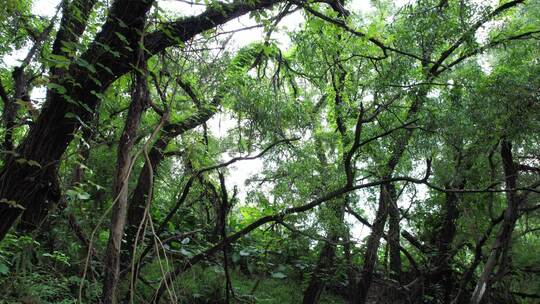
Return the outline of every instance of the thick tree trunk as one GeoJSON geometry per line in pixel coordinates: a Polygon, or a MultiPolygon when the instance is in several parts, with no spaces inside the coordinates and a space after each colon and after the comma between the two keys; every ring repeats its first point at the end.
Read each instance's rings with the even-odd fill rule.
{"type": "Polygon", "coordinates": [[[371,286],[374,271],[377,259],[377,252],[380,244],[380,240],[384,234],[384,228],[388,214],[389,205],[392,199],[391,195],[385,185],[381,185],[379,202],[375,220],[372,225],[371,233],[368,238],[366,248],[363,257],[363,263],[360,280],[358,284],[358,295],[355,303],[363,304],[366,303],[369,290],[371,286]]]}
{"type": "MultiPolygon", "coordinates": [[[[85,31],[90,14],[97,0],[73,0],[72,2],[64,1],[63,6],[62,20],[54,42],[53,44],[52,53],[56,55],[60,55],[69,58],[72,53],[66,50],[72,50],[72,43],[78,43],[81,36],[85,31]]],[[[54,69],[54,75],[61,71],[58,69],[54,69]]]]}
{"type": "MultiPolygon", "coordinates": [[[[131,48],[136,50],[139,34],[142,29],[146,13],[151,5],[145,1],[117,0],[112,6],[108,20],[104,25],[101,32],[97,35],[96,40],[80,58],[94,66],[95,72],[87,70],[76,63],[72,64],[66,72],[66,76],[54,80],[55,84],[63,89],[49,90],[47,94],[47,100],[37,121],[30,129],[29,133],[17,149],[18,157],[9,156],[0,174],[0,198],[9,202],[13,202],[27,209],[36,208],[43,199],[41,195],[50,184],[49,173],[42,169],[57,164],[73,137],[74,133],[79,126],[78,118],[86,123],[91,118],[97,103],[95,92],[102,92],[118,77],[131,69],[129,63],[134,61],[131,53],[126,50],[126,44],[117,38],[117,34],[122,34],[127,40],[132,42],[131,48]],[[107,44],[112,51],[118,51],[120,55],[117,59],[113,54],[105,51],[102,45],[107,44]],[[131,26],[125,27],[120,26],[119,20],[131,26]],[[77,118],[66,113],[73,113],[77,118]],[[125,9],[129,4],[130,10],[125,9]],[[16,161],[20,159],[25,161],[16,161]]],[[[24,209],[15,207],[11,204],[0,203],[0,241],[4,236],[24,209]]]]}
{"type": "Polygon", "coordinates": [[[321,250],[317,264],[312,273],[308,286],[304,292],[303,303],[306,304],[314,304],[319,303],[320,297],[325,287],[325,283],[335,270],[335,262],[337,245],[336,244],[339,240],[342,233],[344,224],[343,222],[344,218],[345,206],[346,200],[341,200],[331,207],[335,218],[335,223],[330,223],[334,226],[329,229],[328,242],[325,242],[321,250]]]}
{"type": "MultiPolygon", "coordinates": [[[[324,288],[324,281],[331,275],[331,271],[334,267],[334,263],[336,246],[329,242],[325,242],[321,250],[317,264],[315,268],[312,273],[310,282],[308,286],[304,292],[303,300],[303,304],[312,304],[319,303],[320,296],[324,288]]],[[[330,241],[336,241],[335,238],[330,241]]]]}
{"type": "MultiPolygon", "coordinates": [[[[372,231],[368,239],[366,250],[364,254],[364,263],[362,271],[362,277],[359,284],[359,294],[357,302],[362,304],[366,303],[368,293],[372,282],[373,274],[375,267],[380,240],[383,236],[385,223],[391,208],[395,208],[394,222],[391,231],[394,235],[388,235],[388,242],[392,250],[396,249],[400,250],[399,237],[399,211],[397,208],[397,196],[394,184],[385,183],[380,186],[380,193],[379,204],[375,220],[372,226],[372,231]],[[391,207],[392,204],[396,206],[391,207]]],[[[385,177],[389,179],[403,153],[411,135],[411,131],[407,131],[405,141],[401,142],[393,153],[387,165],[389,174],[385,177]]],[[[400,252],[396,252],[392,251],[393,257],[391,257],[391,270],[398,279],[401,272],[401,261],[397,261],[400,257],[400,252]]]]}
{"type": "MultiPolygon", "coordinates": [[[[364,256],[364,268],[362,272],[362,277],[360,289],[360,303],[365,303],[373,275],[372,273],[368,274],[367,271],[373,271],[376,260],[376,255],[383,232],[385,223],[378,223],[379,217],[385,221],[389,213],[391,218],[389,223],[388,242],[390,253],[390,271],[393,278],[399,281],[401,276],[400,233],[400,213],[397,204],[397,195],[395,185],[391,184],[383,184],[381,187],[381,194],[379,202],[379,209],[373,227],[371,234],[368,240],[368,248],[364,256]],[[379,214],[379,210],[385,212],[386,214],[379,214]],[[366,265],[366,262],[373,263],[372,265],[366,265]]],[[[398,163],[405,152],[413,133],[413,129],[405,129],[400,136],[386,165],[386,170],[385,179],[391,178],[398,163]]],[[[427,92],[427,88],[422,87],[418,91],[407,113],[406,121],[412,120],[420,108],[427,92]]]]}
{"type": "MultiPolygon", "coordinates": [[[[212,230],[209,237],[209,241],[213,243],[219,242],[222,237],[222,231],[225,224],[226,219],[229,212],[229,207],[227,203],[223,203],[223,199],[224,195],[220,195],[217,188],[213,185],[211,181],[204,176],[199,176],[199,180],[201,184],[205,189],[205,194],[213,209],[214,219],[214,224],[212,230]]],[[[221,179],[221,172],[220,177],[221,179]]]]}
{"type": "MultiPolygon", "coordinates": [[[[392,211],[394,215],[394,222],[391,224],[393,236],[388,238],[389,245],[391,245],[394,260],[392,267],[394,267],[393,271],[399,276],[401,272],[401,262],[396,260],[401,256],[395,250],[401,247],[399,243],[399,226],[396,228],[396,223],[399,219],[399,209],[397,209],[397,200],[395,186],[391,184],[382,184],[380,190],[380,196],[378,209],[376,214],[376,218],[373,224],[372,232],[368,238],[367,248],[364,257],[364,263],[362,273],[362,277],[359,284],[359,295],[357,303],[365,304],[373,276],[373,272],[375,265],[377,251],[380,243],[380,239],[383,235],[385,222],[390,208],[396,208],[392,211]],[[396,206],[389,206],[394,203],[396,206]]],[[[386,170],[384,176],[385,179],[391,178],[395,169],[404,153],[406,148],[413,133],[413,129],[405,129],[399,138],[386,165],[386,170]]],[[[414,96],[414,100],[408,110],[405,121],[411,121],[419,110],[428,91],[428,87],[420,87],[414,96]]]]}
{"type": "Polygon", "coordinates": [[[166,155],[164,153],[166,148],[170,141],[184,133],[195,128],[209,120],[216,112],[216,107],[219,99],[215,99],[214,103],[206,108],[202,108],[192,116],[179,123],[170,123],[164,126],[160,136],[153,145],[148,154],[149,161],[145,159],[145,163],[139,175],[128,209],[128,215],[126,231],[125,246],[123,263],[126,267],[133,257],[134,248],[136,239],[141,239],[142,235],[137,235],[138,229],[143,219],[147,200],[150,193],[161,162],[165,159],[166,155]]]}
{"type": "Polygon", "coordinates": [[[443,303],[448,304],[451,300],[451,294],[454,288],[454,281],[452,277],[452,270],[450,266],[452,243],[456,233],[456,221],[459,215],[457,207],[458,198],[456,194],[451,193],[446,195],[446,204],[445,217],[439,238],[438,255],[438,263],[441,273],[441,281],[443,289],[443,303]]]}
{"type": "MultiPolygon", "coordinates": [[[[230,210],[232,206],[232,200],[229,199],[229,195],[226,186],[224,174],[222,172],[218,172],[219,176],[221,196],[218,203],[219,205],[216,216],[216,226],[219,225],[220,231],[220,236],[222,242],[227,238],[227,218],[230,210]]],[[[225,296],[226,294],[225,303],[230,304],[230,296],[235,297],[229,267],[231,264],[232,259],[230,258],[230,254],[232,251],[232,247],[229,245],[222,247],[223,257],[223,267],[225,274],[226,279],[225,288],[225,296]]],[[[232,197],[234,200],[236,193],[236,189],[232,197]]]]}
{"type": "Polygon", "coordinates": [[[389,203],[392,199],[391,194],[386,187],[386,185],[381,185],[378,209],[377,210],[375,220],[372,225],[372,231],[368,238],[368,239],[363,259],[363,264],[360,281],[358,285],[358,290],[359,294],[356,303],[362,304],[366,303],[368,293],[372,282],[373,274],[377,258],[377,252],[380,244],[380,240],[383,236],[385,223],[388,215],[388,207],[389,203]]]}
{"type": "MultiPolygon", "coordinates": [[[[452,293],[454,290],[454,283],[453,272],[450,263],[452,255],[452,243],[454,240],[456,233],[456,222],[459,216],[459,211],[458,207],[459,197],[457,193],[446,193],[443,215],[444,215],[438,235],[437,250],[437,254],[435,263],[438,274],[435,282],[441,284],[443,293],[442,303],[448,304],[451,303],[452,297],[452,293]]],[[[456,188],[463,189],[464,187],[464,183],[462,183],[456,188]]]]}
{"type": "Polygon", "coordinates": [[[357,287],[357,273],[354,265],[351,247],[352,243],[349,228],[346,232],[346,237],[344,247],[344,254],[346,262],[347,276],[348,283],[347,288],[348,290],[347,295],[349,303],[356,303],[356,297],[358,296],[357,287]]]}
{"type": "Polygon", "coordinates": [[[400,219],[401,215],[397,203],[397,195],[396,190],[394,184],[389,184],[386,186],[386,190],[390,195],[391,200],[388,202],[389,222],[388,239],[390,266],[390,277],[395,280],[399,282],[401,281],[401,272],[402,264],[401,266],[400,224],[400,219]]]}
{"type": "MultiPolygon", "coordinates": [[[[85,29],[91,11],[96,1],[92,0],[86,1],[76,0],[69,3],[64,1],[63,13],[61,23],[52,48],[52,54],[68,58],[72,57],[66,48],[70,48],[69,44],[77,44],[85,29]]],[[[35,202],[29,204],[26,208],[22,215],[20,224],[18,226],[19,230],[29,231],[34,229],[40,225],[53,205],[59,201],[61,195],[57,173],[57,169],[58,163],[44,168],[47,179],[42,183],[50,186],[40,190],[39,194],[35,195],[35,202]]],[[[15,99],[23,99],[27,95],[26,82],[23,70],[21,69],[14,71],[15,89],[15,99]]],[[[64,76],[66,70],[53,67],[51,70],[52,79],[59,79],[64,76]]],[[[13,146],[11,142],[11,150],[13,146]]]]}
{"type": "MultiPolygon", "coordinates": [[[[107,19],[100,32],[84,54],[65,71],[66,75],[53,80],[56,85],[60,85],[63,89],[50,89],[47,94],[47,100],[39,117],[17,150],[20,158],[33,161],[43,166],[57,163],[66,149],[79,125],[79,120],[87,123],[96,107],[98,98],[96,93],[102,93],[113,81],[131,70],[137,56],[131,50],[138,49],[137,45],[147,13],[154,1],[148,0],[115,0],[112,5],[107,19]],[[88,62],[94,69],[89,70],[78,64],[82,62],[88,62]],[[126,38],[127,43],[122,39],[118,39],[119,35],[126,38]],[[77,114],[78,119],[72,116],[67,113],[77,114]]],[[[0,239],[1,241],[23,210],[14,204],[31,209],[39,199],[39,194],[48,184],[47,176],[37,166],[26,163],[16,162],[14,157],[8,157],[0,173],[0,200],[8,203],[0,203],[0,239]]],[[[267,8],[279,2],[275,0],[265,0],[255,3],[234,3],[210,8],[199,16],[182,18],[165,26],[168,30],[159,30],[147,35],[145,47],[148,52],[144,55],[149,57],[167,48],[188,40],[198,34],[252,11],[267,8]]]]}
{"type": "Polygon", "coordinates": [[[481,262],[483,257],[482,250],[483,247],[488,240],[492,232],[496,225],[503,221],[504,217],[504,212],[501,216],[493,220],[488,228],[484,233],[480,239],[476,242],[475,249],[474,258],[470,265],[465,272],[461,278],[459,282],[459,286],[457,289],[457,294],[451,304],[455,304],[466,303],[468,296],[466,290],[467,285],[468,285],[472,278],[476,269],[481,262]]]}
{"type": "Polygon", "coordinates": [[[148,102],[148,89],[144,75],[137,74],[135,87],[127,116],[126,121],[118,146],[117,167],[113,195],[113,204],[110,234],[105,257],[105,271],[103,283],[103,287],[102,302],[106,304],[112,303],[116,303],[116,295],[119,279],[120,261],[121,247],[127,215],[128,205],[128,185],[133,159],[131,152],[134,146],[141,118],[148,102]]]}
{"type": "Polygon", "coordinates": [[[16,229],[21,232],[29,232],[41,226],[44,222],[49,211],[55,205],[61,200],[61,191],[58,178],[58,167],[52,164],[49,168],[45,168],[43,174],[44,174],[43,178],[47,181],[46,184],[39,188],[33,197],[35,201],[32,204],[33,208],[24,210],[16,229]]]}

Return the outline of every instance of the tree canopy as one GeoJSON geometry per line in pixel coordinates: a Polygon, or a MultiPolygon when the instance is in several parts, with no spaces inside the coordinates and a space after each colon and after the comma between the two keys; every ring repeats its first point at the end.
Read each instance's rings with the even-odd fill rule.
{"type": "Polygon", "coordinates": [[[2,118],[0,129],[0,269],[1,303],[466,303],[536,303],[540,297],[540,4],[538,0],[491,1],[281,0],[183,1],[133,0],[6,0],[0,15],[0,94],[2,118]],[[36,6],[50,5],[51,15],[38,11],[36,6]]]}

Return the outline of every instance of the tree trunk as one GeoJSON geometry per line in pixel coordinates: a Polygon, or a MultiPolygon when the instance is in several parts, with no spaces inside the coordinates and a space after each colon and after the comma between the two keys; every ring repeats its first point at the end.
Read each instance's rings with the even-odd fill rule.
{"type": "Polygon", "coordinates": [[[153,182],[156,176],[159,165],[164,158],[164,151],[170,139],[167,135],[162,135],[156,142],[148,154],[149,162],[145,158],[145,163],[139,175],[137,183],[128,207],[127,216],[126,233],[123,255],[122,262],[123,268],[127,267],[133,257],[133,253],[136,239],[141,240],[143,232],[142,230],[138,236],[137,233],[138,231],[145,213],[147,199],[153,199],[148,197],[153,187],[153,182]]]}
{"type": "MultiPolygon", "coordinates": [[[[220,233],[221,241],[225,240],[227,236],[227,218],[230,210],[232,206],[232,202],[229,198],[228,192],[227,192],[224,174],[222,172],[218,172],[220,182],[221,198],[219,201],[220,206],[217,214],[216,215],[216,221],[220,228],[220,233]]],[[[231,261],[230,254],[232,251],[232,247],[229,245],[222,247],[223,257],[223,267],[226,279],[225,288],[225,303],[228,304],[230,303],[230,296],[235,297],[230,272],[229,266],[231,261]]],[[[237,193],[233,193],[233,200],[236,194],[237,193]]]]}
{"type": "Polygon", "coordinates": [[[3,118],[5,130],[3,148],[5,151],[7,157],[11,151],[12,153],[14,148],[13,137],[13,133],[15,126],[16,115],[19,107],[18,101],[24,98],[28,98],[27,91],[27,83],[26,76],[22,67],[15,67],[12,73],[12,77],[14,85],[14,93],[13,98],[7,98],[7,99],[4,105],[3,114],[3,118]]]}
{"type": "MultiPolygon", "coordinates": [[[[452,254],[452,243],[456,234],[456,221],[459,216],[458,202],[460,197],[455,193],[446,193],[445,197],[444,212],[444,216],[438,238],[437,247],[437,255],[435,264],[438,272],[436,282],[440,284],[442,287],[443,294],[442,303],[448,304],[451,303],[452,297],[452,293],[454,290],[454,283],[453,272],[450,265],[452,254]]],[[[456,188],[463,189],[464,187],[464,183],[462,183],[456,188]]]]}
{"type": "MultiPolygon", "coordinates": [[[[91,11],[96,1],[92,0],[86,1],[76,0],[69,3],[64,1],[63,14],[59,29],[54,42],[53,43],[52,54],[68,58],[72,57],[66,48],[71,48],[70,43],[77,44],[85,29],[91,11]]],[[[29,231],[34,229],[40,225],[44,220],[46,215],[53,205],[59,201],[61,195],[57,173],[57,164],[45,168],[47,178],[44,182],[45,185],[50,185],[49,189],[45,188],[40,190],[40,194],[36,195],[35,202],[30,204],[25,210],[22,215],[20,224],[18,226],[19,230],[29,231]]],[[[24,73],[21,68],[20,71],[14,70],[15,90],[15,99],[22,99],[27,95],[26,82],[24,73]],[[20,75],[16,76],[15,72],[20,75]]],[[[50,69],[52,79],[60,79],[67,72],[63,69],[54,67],[50,69]]],[[[12,143],[10,148],[13,149],[12,143]]]]}
{"type": "Polygon", "coordinates": [[[103,283],[103,287],[102,302],[106,304],[116,303],[116,294],[119,278],[121,246],[123,237],[127,214],[128,190],[128,184],[133,158],[130,152],[134,146],[137,133],[142,115],[146,107],[149,96],[145,75],[137,74],[136,81],[131,103],[128,112],[125,125],[118,146],[117,167],[113,195],[113,204],[110,234],[105,257],[105,271],[103,283]]]}
{"type": "Polygon", "coordinates": [[[48,182],[38,189],[34,196],[34,201],[32,204],[33,208],[24,210],[16,229],[21,232],[29,232],[41,226],[44,222],[49,211],[55,205],[61,200],[61,191],[58,176],[58,166],[52,164],[49,168],[45,168],[43,174],[44,174],[42,178],[48,182]]]}
{"type": "Polygon", "coordinates": [[[493,220],[488,228],[484,233],[480,239],[476,242],[474,258],[470,265],[465,272],[461,278],[459,284],[456,295],[452,303],[455,304],[465,303],[467,301],[467,297],[466,288],[473,276],[476,269],[482,260],[483,255],[482,253],[482,249],[485,244],[488,240],[495,226],[499,223],[503,221],[504,217],[504,211],[501,216],[493,220]]]}
{"type": "MultiPolygon", "coordinates": [[[[153,1],[149,0],[115,0],[112,5],[105,23],[93,42],[77,61],[71,64],[60,77],[53,79],[54,84],[63,89],[50,89],[47,93],[47,100],[38,119],[17,149],[21,159],[30,160],[42,166],[58,163],[80,124],[78,120],[87,123],[96,108],[99,94],[109,87],[116,79],[132,70],[137,56],[132,50],[136,50],[146,17],[153,1]],[[87,61],[93,69],[89,70],[78,64],[87,61]],[[118,39],[119,35],[126,39],[118,39]]],[[[0,203],[0,240],[2,240],[22,211],[17,205],[27,209],[35,207],[36,202],[41,201],[39,194],[48,184],[47,176],[37,166],[26,163],[16,162],[16,158],[10,156],[6,159],[5,164],[0,173],[0,199],[8,203],[0,203]]],[[[183,18],[165,25],[166,30],[159,29],[147,35],[145,40],[146,58],[151,57],[167,48],[187,41],[198,34],[213,28],[252,11],[268,8],[280,1],[274,0],[263,0],[256,3],[248,4],[231,3],[209,8],[203,14],[183,18]]]]}
{"type": "MultiPolygon", "coordinates": [[[[330,227],[328,230],[328,236],[329,242],[325,242],[321,250],[317,264],[312,273],[310,281],[307,288],[304,292],[303,304],[315,304],[319,302],[321,294],[324,289],[324,281],[330,276],[334,266],[334,262],[336,254],[336,244],[339,239],[341,227],[343,225],[345,206],[348,200],[346,195],[344,199],[337,201],[329,207],[334,215],[335,222],[330,223],[330,227]]],[[[345,82],[345,69],[338,63],[332,75],[332,85],[335,93],[334,102],[334,109],[336,117],[336,122],[341,138],[343,147],[346,147],[348,142],[346,126],[344,122],[343,97],[343,93],[345,82]]],[[[317,156],[323,168],[327,168],[328,164],[321,142],[317,140],[318,152],[317,156]]],[[[322,184],[326,186],[327,173],[324,170],[321,174],[325,179],[322,184]]],[[[343,160],[346,157],[344,153],[343,160]]]]}
{"type": "Polygon", "coordinates": [[[521,199],[516,192],[518,172],[517,167],[513,160],[511,143],[504,139],[501,143],[501,156],[503,163],[503,167],[505,176],[507,207],[504,213],[504,218],[496,239],[489,256],[471,297],[470,302],[474,304],[480,303],[485,293],[489,288],[491,276],[495,267],[500,259],[501,255],[510,245],[512,235],[518,216],[518,210],[521,199]]]}
{"type": "Polygon", "coordinates": [[[358,290],[359,294],[356,303],[362,304],[366,303],[368,293],[372,282],[373,274],[377,258],[377,253],[379,246],[381,237],[383,236],[386,219],[388,215],[388,206],[391,199],[391,195],[388,191],[385,184],[380,186],[380,195],[378,208],[375,220],[372,225],[372,231],[368,238],[367,244],[363,259],[363,266],[360,281],[358,285],[358,290]]]}
{"type": "Polygon", "coordinates": [[[396,190],[394,184],[387,184],[386,187],[386,191],[388,192],[391,199],[388,204],[389,220],[388,241],[390,264],[390,277],[395,280],[399,282],[401,281],[401,258],[400,251],[401,253],[400,236],[400,212],[398,208],[397,201],[397,195],[396,190]]]}
{"type": "MultiPolygon", "coordinates": [[[[314,304],[319,303],[320,297],[324,289],[325,283],[335,270],[336,246],[344,227],[344,216],[346,199],[334,203],[336,205],[331,207],[336,221],[335,225],[329,229],[328,237],[329,241],[325,242],[321,250],[317,264],[312,273],[308,286],[304,292],[303,303],[306,304],[314,304]]],[[[331,223],[332,226],[335,223],[331,223]]]]}
{"type": "MultiPolygon", "coordinates": [[[[381,192],[379,210],[384,211],[386,214],[380,214],[384,219],[383,223],[378,223],[379,215],[379,211],[377,213],[377,217],[373,225],[372,233],[367,243],[375,248],[369,248],[363,259],[371,263],[376,263],[376,257],[371,256],[376,254],[383,233],[385,221],[388,214],[390,215],[388,242],[390,254],[390,267],[391,277],[399,281],[401,276],[400,235],[400,213],[397,204],[397,194],[394,184],[389,183],[381,185],[381,192]],[[375,226],[380,224],[380,228],[375,226]]],[[[395,169],[403,155],[413,133],[413,129],[404,129],[397,141],[390,157],[386,164],[385,179],[391,178],[394,173],[395,169]]],[[[407,114],[405,121],[410,121],[415,117],[421,106],[424,98],[427,93],[427,88],[421,87],[414,97],[414,101],[409,108],[407,114]]],[[[372,274],[367,274],[366,271],[373,271],[374,265],[364,265],[361,284],[365,288],[369,288],[371,284],[372,274]]],[[[369,290],[360,290],[361,295],[360,300],[364,304],[369,290]]]]}
{"type": "Polygon", "coordinates": [[[345,233],[346,237],[344,247],[344,254],[346,262],[347,274],[348,283],[347,287],[348,291],[347,295],[349,303],[356,303],[356,298],[358,294],[357,291],[357,274],[356,270],[354,266],[352,253],[351,246],[352,245],[351,240],[349,228],[345,233]]]}
{"type": "MultiPolygon", "coordinates": [[[[324,281],[331,275],[331,271],[334,267],[333,265],[335,257],[335,252],[336,248],[335,245],[329,242],[325,242],[321,250],[317,264],[312,274],[310,282],[307,288],[304,292],[303,300],[303,304],[314,304],[319,302],[320,296],[324,288],[324,281]]],[[[335,241],[338,239],[335,238],[330,241],[335,241]]]]}
{"type": "MultiPolygon", "coordinates": [[[[117,78],[131,69],[130,62],[134,62],[133,55],[127,51],[127,45],[116,36],[121,33],[127,40],[132,42],[131,49],[137,49],[137,43],[147,11],[152,5],[145,1],[119,0],[114,2],[107,21],[93,43],[81,57],[85,61],[94,66],[95,72],[87,70],[76,63],[71,64],[65,75],[53,79],[54,83],[62,89],[48,90],[47,98],[40,115],[17,150],[19,157],[9,156],[0,174],[0,198],[17,204],[27,209],[38,208],[43,199],[42,195],[50,185],[50,172],[41,168],[57,165],[79,125],[79,121],[88,122],[97,104],[96,92],[102,92],[117,78]],[[116,51],[120,54],[118,58],[103,49],[103,45],[108,45],[111,51],[116,51]],[[119,20],[131,26],[126,28],[121,26],[119,20]],[[129,11],[124,9],[129,6],[129,11]]],[[[11,204],[0,203],[0,241],[6,234],[23,210],[11,204]]]]}
{"type": "MultiPolygon", "coordinates": [[[[160,136],[153,145],[148,154],[150,162],[146,159],[143,167],[139,175],[128,209],[128,215],[126,232],[125,255],[123,259],[126,266],[131,261],[138,229],[144,216],[147,198],[153,185],[159,167],[161,163],[165,158],[165,150],[170,141],[189,130],[193,129],[202,124],[212,117],[216,112],[216,102],[211,106],[197,111],[194,115],[178,123],[170,123],[164,126],[160,136]]],[[[142,239],[140,234],[137,239],[142,239]]]]}

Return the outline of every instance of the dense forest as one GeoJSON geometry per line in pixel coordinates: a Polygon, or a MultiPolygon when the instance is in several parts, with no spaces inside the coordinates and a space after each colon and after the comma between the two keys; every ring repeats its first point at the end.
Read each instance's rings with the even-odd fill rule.
{"type": "Polygon", "coordinates": [[[402,0],[351,0],[1,0],[0,21],[0,169],[0,303],[434,303],[540,303],[540,1],[402,0]]]}

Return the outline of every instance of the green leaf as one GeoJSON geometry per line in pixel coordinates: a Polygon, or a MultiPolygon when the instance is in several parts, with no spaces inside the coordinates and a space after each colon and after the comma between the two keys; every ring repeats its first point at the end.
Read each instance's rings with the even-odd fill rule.
{"type": "Polygon", "coordinates": [[[50,82],[52,83],[48,83],[47,86],[48,88],[55,91],[60,94],[65,94],[67,91],[67,89],[61,85],[54,83],[50,82]]]}
{"type": "Polygon", "coordinates": [[[55,67],[62,68],[68,68],[71,62],[67,57],[60,55],[50,54],[46,61],[48,61],[55,67]]]}
{"type": "Polygon", "coordinates": [[[83,67],[90,71],[90,72],[95,73],[96,71],[95,67],[91,64],[85,60],[81,58],[78,58],[76,61],[76,62],[78,65],[83,67]]]}
{"type": "Polygon", "coordinates": [[[0,263],[0,274],[3,275],[7,275],[9,272],[9,267],[5,264],[1,262],[0,263]]]}
{"type": "Polygon", "coordinates": [[[271,275],[272,278],[281,279],[287,278],[287,275],[281,272],[273,272],[271,275]]]}
{"type": "Polygon", "coordinates": [[[88,200],[90,198],[90,194],[86,192],[79,192],[77,195],[78,199],[83,200],[88,200]]]}
{"type": "Polygon", "coordinates": [[[118,32],[115,32],[115,35],[123,42],[127,45],[129,44],[129,42],[126,37],[122,34],[118,32]]]}
{"type": "Polygon", "coordinates": [[[31,166],[35,166],[41,168],[41,165],[37,162],[33,160],[28,160],[27,163],[31,166]]]}
{"type": "Polygon", "coordinates": [[[239,262],[241,258],[239,254],[238,253],[234,253],[232,256],[232,259],[233,263],[237,263],[239,262]]]}
{"type": "Polygon", "coordinates": [[[187,257],[191,257],[194,255],[191,252],[183,248],[182,247],[179,251],[179,253],[187,257]]]}

